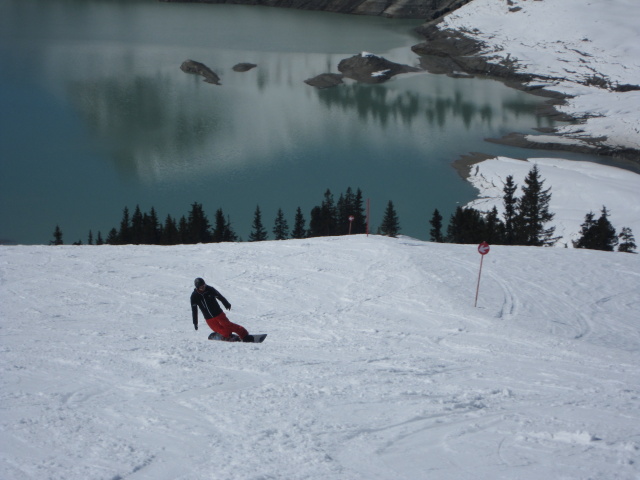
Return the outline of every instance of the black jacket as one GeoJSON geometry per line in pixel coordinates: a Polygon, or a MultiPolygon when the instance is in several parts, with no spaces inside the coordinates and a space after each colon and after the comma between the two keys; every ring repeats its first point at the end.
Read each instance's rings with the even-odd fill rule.
{"type": "Polygon", "coordinates": [[[210,319],[222,313],[222,310],[218,303],[218,298],[228,311],[231,307],[231,306],[224,296],[214,288],[208,285],[207,285],[204,292],[200,293],[196,288],[191,295],[192,315],[194,326],[198,326],[198,317],[197,312],[199,307],[205,319],[210,319]]]}

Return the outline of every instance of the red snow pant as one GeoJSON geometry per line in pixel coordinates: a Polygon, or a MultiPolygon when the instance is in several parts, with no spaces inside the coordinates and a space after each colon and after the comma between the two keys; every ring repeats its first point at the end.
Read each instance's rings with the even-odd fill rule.
{"type": "Polygon", "coordinates": [[[248,332],[243,326],[230,322],[224,312],[223,312],[215,317],[206,320],[209,327],[215,332],[225,337],[230,337],[232,333],[236,333],[241,339],[248,335],[248,332]]]}

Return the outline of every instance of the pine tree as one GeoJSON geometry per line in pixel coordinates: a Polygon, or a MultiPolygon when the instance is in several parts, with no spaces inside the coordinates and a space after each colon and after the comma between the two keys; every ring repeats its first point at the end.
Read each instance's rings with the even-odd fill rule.
{"type": "Polygon", "coordinates": [[[131,226],[129,216],[129,210],[125,205],[123,212],[123,214],[118,233],[117,244],[123,245],[131,243],[131,226]]]}
{"type": "Polygon", "coordinates": [[[633,234],[631,228],[627,227],[623,227],[619,236],[620,242],[618,246],[618,252],[635,253],[636,247],[635,239],[633,234]]]}
{"type": "Polygon", "coordinates": [[[180,243],[180,236],[175,220],[168,214],[164,223],[160,240],[160,244],[165,245],[176,245],[180,243]]]}
{"type": "Polygon", "coordinates": [[[215,224],[214,231],[213,232],[212,241],[216,243],[223,242],[233,242],[237,241],[237,236],[233,230],[230,221],[229,217],[225,217],[222,209],[220,208],[216,211],[215,224]]]}
{"type": "Polygon", "coordinates": [[[362,234],[366,233],[367,229],[367,223],[366,214],[364,206],[362,191],[358,188],[356,192],[354,204],[354,210],[353,214],[355,218],[352,225],[352,234],[362,234]]]}
{"type": "Polygon", "coordinates": [[[389,201],[386,209],[380,229],[382,234],[392,237],[396,237],[399,233],[400,229],[399,219],[392,202],[393,201],[389,201]]]}
{"type": "Polygon", "coordinates": [[[188,228],[187,233],[188,235],[186,243],[190,244],[205,243],[211,242],[212,238],[209,221],[204,212],[202,205],[196,202],[194,202],[188,218],[188,228]]]}
{"type": "Polygon", "coordinates": [[[103,245],[104,244],[104,240],[103,239],[100,231],[98,231],[96,242],[96,245],[99,246],[103,245]]]}
{"type": "Polygon", "coordinates": [[[131,217],[131,227],[130,229],[131,243],[137,245],[144,243],[143,238],[143,216],[139,206],[137,204],[133,214],[131,217]]]}
{"type": "Polygon", "coordinates": [[[345,235],[350,232],[353,234],[361,234],[366,232],[366,220],[363,205],[362,193],[360,189],[354,194],[352,188],[348,187],[345,194],[340,196],[337,205],[337,229],[336,234],[341,235],[345,235]],[[353,216],[353,221],[348,220],[353,216]]]}
{"type": "Polygon", "coordinates": [[[618,238],[615,229],[608,219],[609,213],[604,205],[601,211],[601,215],[597,221],[596,226],[598,233],[599,250],[610,251],[614,251],[615,246],[618,244],[618,238]]]}
{"type": "Polygon", "coordinates": [[[114,228],[112,228],[109,233],[107,237],[106,242],[108,245],[118,245],[120,241],[120,236],[118,231],[114,228]]]}
{"type": "Polygon", "coordinates": [[[223,241],[226,242],[237,242],[239,239],[237,235],[234,231],[231,223],[230,218],[227,214],[225,228],[223,237],[223,241]]]}
{"type": "Polygon", "coordinates": [[[595,239],[595,227],[596,223],[595,218],[595,214],[591,211],[585,215],[585,219],[581,226],[580,235],[578,239],[573,242],[575,248],[594,249],[596,244],[595,239]]]}
{"type": "Polygon", "coordinates": [[[294,223],[294,228],[292,232],[292,238],[299,239],[306,238],[307,232],[305,226],[305,220],[302,212],[300,207],[298,207],[296,213],[294,223]]]}
{"type": "Polygon", "coordinates": [[[353,202],[353,198],[346,198],[345,195],[341,194],[338,200],[337,205],[337,235],[347,235],[349,231],[349,223],[348,218],[349,214],[348,212],[352,209],[351,205],[353,202]]]}
{"type": "Polygon", "coordinates": [[[492,210],[484,217],[485,231],[484,241],[490,244],[503,244],[505,237],[505,224],[500,220],[497,208],[494,206],[492,210]]]}
{"type": "Polygon", "coordinates": [[[63,239],[63,235],[59,225],[56,225],[55,229],[53,233],[53,240],[50,241],[50,245],[62,245],[64,244],[63,239]]]}
{"type": "Polygon", "coordinates": [[[311,212],[309,235],[311,237],[330,236],[338,234],[338,212],[331,192],[328,188],[324,194],[324,198],[322,204],[313,208],[311,212]]]}
{"type": "Polygon", "coordinates": [[[545,224],[552,220],[555,215],[549,211],[549,204],[551,196],[550,189],[543,190],[544,180],[541,180],[538,167],[535,164],[524,181],[525,185],[522,189],[524,195],[518,200],[516,223],[516,244],[534,246],[551,246],[556,242],[557,238],[552,238],[556,227],[545,228],[545,224]]]}
{"type": "Polygon", "coordinates": [[[184,215],[180,219],[178,224],[178,228],[179,244],[185,244],[190,243],[189,224],[187,220],[184,215]]]}
{"type": "Polygon", "coordinates": [[[516,235],[515,231],[516,227],[516,218],[518,198],[515,196],[518,186],[514,183],[512,175],[509,175],[506,180],[503,190],[504,194],[503,198],[504,210],[504,237],[503,242],[507,245],[513,245],[515,241],[516,235]]]}
{"type": "Polygon", "coordinates": [[[581,248],[608,251],[613,251],[618,242],[618,237],[616,234],[615,229],[608,220],[609,213],[604,205],[600,216],[596,221],[593,212],[589,212],[585,217],[585,221],[581,226],[580,238],[573,244],[577,248],[581,248]]]}
{"type": "Polygon", "coordinates": [[[88,236],[88,240],[87,244],[89,245],[93,245],[94,243],[92,230],[90,230],[88,236]]]}
{"type": "Polygon", "coordinates": [[[267,233],[264,228],[262,222],[261,216],[261,212],[259,206],[257,206],[254,215],[254,220],[252,226],[252,230],[249,236],[249,242],[263,241],[267,240],[267,233]]]}
{"type": "Polygon", "coordinates": [[[321,206],[321,216],[322,220],[321,231],[321,236],[331,236],[339,234],[338,229],[338,214],[332,193],[328,188],[324,194],[324,199],[321,206]]]}
{"type": "Polygon", "coordinates": [[[322,209],[319,205],[312,208],[310,216],[309,228],[308,237],[317,237],[322,236],[322,227],[323,223],[322,218],[322,209]]]}
{"type": "Polygon", "coordinates": [[[281,208],[279,208],[277,214],[273,230],[274,235],[276,240],[286,240],[289,236],[289,229],[288,224],[284,216],[283,212],[281,208]]]}
{"type": "Polygon", "coordinates": [[[452,243],[464,244],[479,243],[485,240],[486,233],[485,222],[479,211],[469,207],[462,207],[458,206],[450,219],[447,231],[447,242],[452,243]]]}
{"type": "Polygon", "coordinates": [[[162,231],[162,227],[159,222],[155,209],[152,207],[149,213],[144,213],[142,220],[142,235],[141,241],[145,244],[158,245],[161,241],[162,231]]]}
{"type": "Polygon", "coordinates": [[[443,243],[444,239],[442,232],[442,223],[443,217],[436,208],[433,213],[432,218],[429,222],[432,227],[430,230],[430,239],[432,242],[443,243]]]}
{"type": "Polygon", "coordinates": [[[220,207],[216,212],[215,216],[213,233],[212,240],[214,243],[218,243],[223,242],[224,234],[225,236],[226,220],[223,211],[220,207]]]}

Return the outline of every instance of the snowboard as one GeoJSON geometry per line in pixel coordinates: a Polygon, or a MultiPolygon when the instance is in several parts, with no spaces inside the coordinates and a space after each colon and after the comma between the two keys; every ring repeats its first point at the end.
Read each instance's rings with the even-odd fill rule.
{"type": "MultiPolygon", "coordinates": [[[[246,343],[262,343],[268,335],[266,334],[254,334],[249,336],[253,337],[253,342],[243,342],[246,343]]],[[[219,334],[213,331],[208,338],[210,340],[223,341],[223,337],[219,334]]],[[[240,338],[236,334],[232,334],[232,338],[228,342],[241,342],[240,338]]]]}

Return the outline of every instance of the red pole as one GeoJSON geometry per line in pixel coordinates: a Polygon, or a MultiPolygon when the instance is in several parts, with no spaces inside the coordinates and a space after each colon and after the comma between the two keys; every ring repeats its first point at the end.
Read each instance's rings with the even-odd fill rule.
{"type": "Polygon", "coordinates": [[[481,261],[478,278],[477,287],[476,291],[474,307],[477,307],[477,302],[479,290],[480,281],[482,269],[482,267],[484,255],[481,255],[481,261]]]}

